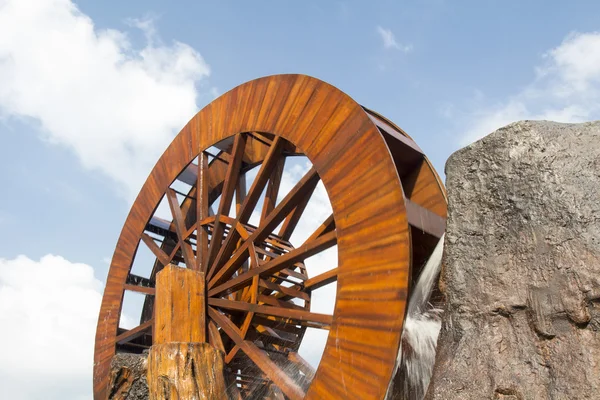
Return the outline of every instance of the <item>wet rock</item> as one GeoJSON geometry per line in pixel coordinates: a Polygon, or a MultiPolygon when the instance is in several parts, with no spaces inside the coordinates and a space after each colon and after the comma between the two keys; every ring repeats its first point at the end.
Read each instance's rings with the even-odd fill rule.
{"type": "Polygon", "coordinates": [[[449,212],[443,269],[441,279],[447,301],[432,380],[427,395],[429,399],[596,399],[600,391],[600,122],[573,124],[525,121],[512,124],[453,154],[446,165],[449,212]]]}

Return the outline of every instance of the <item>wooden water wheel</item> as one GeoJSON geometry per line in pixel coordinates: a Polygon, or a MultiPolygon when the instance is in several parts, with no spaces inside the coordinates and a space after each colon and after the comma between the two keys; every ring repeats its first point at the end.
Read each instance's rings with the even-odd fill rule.
{"type": "Polygon", "coordinates": [[[347,95],[319,79],[300,75],[279,75],[254,80],[227,92],[200,111],[180,132],[156,164],[129,213],[114,253],[101,307],[95,344],[94,399],[106,399],[110,361],[116,352],[141,352],[152,345],[154,283],[157,272],[169,263],[204,271],[207,297],[207,335],[212,345],[223,350],[227,377],[241,398],[340,399],[383,399],[394,370],[410,287],[444,230],[447,204],[443,184],[419,147],[402,130],[380,115],[359,105],[347,95]],[[320,181],[324,186],[333,211],[302,243],[292,243],[292,234],[302,218],[312,219],[309,199],[320,181]],[[315,372],[297,353],[306,329],[329,330],[323,357],[315,372]],[[127,330],[119,327],[125,292],[140,293],[146,297],[138,326],[127,330]],[[283,190],[282,173],[285,160],[301,154],[313,164],[290,190],[283,190]],[[334,315],[311,312],[311,292],[337,281],[334,315]],[[303,261],[337,245],[338,265],[313,277],[303,261]],[[152,251],[153,263],[146,277],[130,271],[141,246],[152,251]],[[167,202],[173,218],[161,219],[155,213],[161,201],[167,202]],[[246,186],[251,169],[257,176],[246,186]],[[177,189],[177,183],[185,183],[187,190],[177,189]]]}

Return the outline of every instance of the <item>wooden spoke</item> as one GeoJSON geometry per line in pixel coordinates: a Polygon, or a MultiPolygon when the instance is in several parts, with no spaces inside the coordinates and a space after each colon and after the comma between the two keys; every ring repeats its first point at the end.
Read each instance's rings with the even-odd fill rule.
{"type": "MultiPolygon", "coordinates": [[[[280,154],[283,141],[277,136],[271,146],[250,188],[247,195],[238,209],[237,219],[233,223],[234,226],[247,223],[266,185],[268,180],[277,164],[280,154]]],[[[211,268],[211,272],[208,277],[210,280],[215,270],[217,265],[222,264],[224,260],[229,258],[235,249],[235,241],[238,237],[234,235],[228,235],[216,258],[211,268]]]]}
{"type": "Polygon", "coordinates": [[[264,353],[252,342],[242,339],[239,329],[227,318],[211,307],[208,310],[210,318],[218,324],[225,332],[241,349],[265,374],[270,379],[292,400],[302,400],[305,394],[299,386],[288,376],[264,353]]]}
{"type": "Polygon", "coordinates": [[[200,222],[209,217],[209,180],[208,173],[209,169],[208,162],[208,155],[203,152],[201,152],[199,156],[199,162],[197,180],[197,199],[196,203],[197,209],[196,213],[197,217],[197,224],[196,228],[197,232],[197,249],[196,253],[197,261],[197,269],[203,272],[207,270],[208,242],[208,233],[200,222]]]}
{"type": "Polygon", "coordinates": [[[153,296],[155,293],[155,288],[135,285],[125,284],[124,286],[124,290],[127,290],[136,292],[153,296]]]}
{"type": "Polygon", "coordinates": [[[306,194],[304,198],[294,209],[287,217],[284,222],[278,234],[279,236],[285,240],[289,240],[306,208],[307,205],[316,186],[315,186],[311,192],[306,194]]]}
{"type": "Polygon", "coordinates": [[[148,234],[142,232],[141,239],[151,251],[158,260],[164,266],[168,265],[170,261],[170,257],[164,252],[148,234]]]}
{"type": "Polygon", "coordinates": [[[324,325],[331,325],[332,321],[332,316],[330,315],[313,313],[308,311],[277,307],[273,306],[262,305],[216,298],[209,298],[207,303],[211,306],[229,310],[248,312],[252,312],[264,315],[277,317],[288,318],[299,321],[306,321],[324,325]]]}
{"type": "Polygon", "coordinates": [[[314,240],[324,234],[330,232],[335,229],[335,223],[334,218],[332,213],[306,240],[305,243],[307,243],[314,240]]]}
{"type": "Polygon", "coordinates": [[[305,244],[298,248],[293,250],[288,253],[268,262],[257,268],[248,271],[216,287],[209,289],[209,296],[216,296],[226,292],[232,292],[238,290],[243,287],[248,285],[252,277],[258,275],[264,276],[270,275],[320,252],[336,244],[337,241],[336,232],[332,231],[323,235],[312,241],[305,244]]]}
{"type": "Polygon", "coordinates": [[[181,248],[185,263],[188,268],[195,268],[196,265],[195,258],[191,245],[186,241],[187,237],[185,235],[187,231],[176,194],[173,189],[169,188],[166,193],[168,201],[174,221],[179,240],[179,244],[181,248]]]}
{"type": "Polygon", "coordinates": [[[219,332],[218,328],[213,321],[209,321],[208,323],[209,343],[214,347],[224,352],[225,352],[225,349],[220,332],[219,332]]]}
{"type": "Polygon", "coordinates": [[[261,279],[259,281],[259,286],[265,288],[269,289],[272,291],[276,291],[290,297],[298,298],[307,301],[310,299],[308,294],[298,290],[280,285],[272,282],[261,279]]]}
{"type": "Polygon", "coordinates": [[[264,240],[283,219],[297,204],[307,192],[311,192],[319,181],[319,177],[314,168],[311,168],[278,205],[262,224],[256,229],[245,243],[212,278],[209,283],[209,288],[231,276],[234,271],[238,269],[241,264],[248,255],[248,243],[253,242],[255,243],[264,240]]]}
{"type": "Polygon", "coordinates": [[[261,220],[261,224],[273,210],[275,207],[277,198],[279,191],[282,176],[285,162],[285,158],[280,158],[271,174],[267,188],[263,205],[261,213],[261,220]]]}
{"type": "Polygon", "coordinates": [[[324,286],[333,282],[337,281],[338,268],[334,268],[324,273],[309,279],[304,282],[304,289],[308,291],[318,289],[324,286]]]}
{"type": "MultiPolygon", "coordinates": [[[[224,181],[218,211],[218,215],[228,215],[233,199],[233,194],[238,183],[243,154],[247,137],[243,134],[235,135],[231,156],[231,161],[228,166],[227,174],[224,181]]],[[[213,261],[221,246],[223,231],[223,226],[217,217],[209,246],[208,259],[209,266],[213,261]]]]}
{"type": "Polygon", "coordinates": [[[309,382],[314,377],[315,371],[313,367],[296,352],[290,352],[288,355],[288,359],[292,362],[296,364],[301,371],[306,375],[309,382]]]}
{"type": "Polygon", "coordinates": [[[151,329],[153,324],[153,320],[150,320],[132,329],[126,331],[117,336],[115,340],[117,344],[123,344],[143,335],[147,333],[147,331],[151,329]]]}

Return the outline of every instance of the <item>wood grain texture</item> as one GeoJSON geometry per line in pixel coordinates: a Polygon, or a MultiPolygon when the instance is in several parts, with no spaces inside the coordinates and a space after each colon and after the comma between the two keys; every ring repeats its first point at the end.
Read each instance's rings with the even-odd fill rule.
{"type": "MultiPolygon", "coordinates": [[[[381,129],[371,118],[378,115],[364,109],[347,95],[327,83],[302,75],[276,75],[255,80],[234,88],[205,107],[178,134],[154,167],[134,203],[123,228],[112,260],[101,308],[96,336],[94,375],[94,396],[96,400],[105,400],[110,360],[114,354],[124,289],[135,254],[146,225],[170,185],[198,154],[225,139],[246,134],[246,147],[241,163],[262,162],[270,148],[262,143],[270,137],[281,137],[294,146],[294,151],[306,155],[326,189],[333,209],[333,216],[323,230],[306,244],[319,240],[331,243],[330,233],[335,234],[338,252],[336,305],[324,355],[306,394],[292,383],[277,377],[288,397],[312,399],[382,399],[393,372],[403,324],[411,265],[411,243],[405,205],[405,198],[445,218],[445,194],[439,178],[427,160],[413,145],[414,141],[389,121],[379,117],[389,128],[381,129]],[[410,164],[390,153],[406,147],[411,153],[410,164]],[[403,190],[404,182],[411,190],[403,190]]],[[[224,152],[219,160],[213,160],[208,168],[211,172],[206,179],[209,193],[209,203],[225,188],[229,194],[231,184],[225,185],[232,159],[224,152]]],[[[301,201],[292,202],[277,218],[269,217],[279,208],[275,205],[283,162],[279,161],[269,175],[276,178],[269,182],[265,204],[273,211],[262,216],[263,222],[276,227],[301,201]]],[[[271,374],[277,374],[267,356],[257,350],[250,340],[241,340],[238,346],[271,374]]],[[[257,268],[261,273],[279,273],[286,268],[292,268],[293,256],[276,258],[257,268]]],[[[186,207],[206,216],[206,208],[200,210],[187,199],[180,206],[186,216],[186,207]]],[[[228,282],[223,273],[211,283],[214,288],[228,282]]],[[[211,343],[222,341],[218,330],[210,329],[211,343]]],[[[260,229],[247,231],[255,237],[268,238],[260,229]]],[[[294,331],[295,327],[286,325],[285,330],[294,331]]],[[[215,258],[219,249],[215,248],[212,253],[215,258]]],[[[255,316],[254,321],[260,321],[263,316],[255,316]]]]}
{"type": "Polygon", "coordinates": [[[207,343],[162,343],[153,345],[148,357],[148,383],[150,400],[229,400],[223,375],[223,353],[207,343]]]}
{"type": "Polygon", "coordinates": [[[205,313],[206,304],[205,297],[205,285],[204,274],[198,271],[169,265],[157,274],[155,301],[155,322],[153,332],[153,345],[174,342],[206,342],[205,313]],[[197,321],[191,324],[190,321],[197,321]]]}

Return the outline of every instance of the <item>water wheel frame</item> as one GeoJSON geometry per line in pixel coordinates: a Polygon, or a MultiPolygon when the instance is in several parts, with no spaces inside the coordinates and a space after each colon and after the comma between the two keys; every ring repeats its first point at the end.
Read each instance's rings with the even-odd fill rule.
{"type": "MultiPolygon", "coordinates": [[[[151,338],[153,278],[141,278],[130,273],[138,246],[147,244],[157,257],[153,273],[176,255],[189,267],[207,271],[208,314],[212,323],[207,327],[213,342],[227,337],[290,399],[382,399],[393,376],[411,283],[444,231],[447,201],[443,184],[423,152],[407,134],[382,116],[361,106],[340,90],[320,80],[302,75],[277,75],[259,79],[240,85],[215,100],[195,115],[175,138],[156,164],[134,203],[121,232],[111,264],[100,312],[96,336],[94,364],[94,399],[106,400],[110,362],[118,347],[144,335],[151,338]],[[286,205],[279,207],[273,200],[268,212],[279,214],[263,227],[257,227],[249,234],[241,223],[226,220],[227,204],[220,208],[209,229],[207,207],[210,190],[220,185],[210,176],[206,149],[227,139],[228,149],[221,154],[229,160],[220,189],[221,196],[231,203],[237,182],[233,182],[234,170],[250,163],[260,164],[259,177],[269,180],[282,148],[305,155],[314,165],[294,189],[296,196],[286,205]],[[225,314],[236,307],[242,312],[271,315],[296,321],[301,328],[314,323],[330,330],[321,362],[306,392],[270,360],[265,351],[239,335],[240,331],[225,314]],[[305,275],[299,289],[306,293],[329,282],[337,281],[337,294],[334,313],[326,318],[308,311],[263,304],[261,309],[241,305],[222,297],[254,277],[270,276],[337,242],[338,266],[325,274],[309,279],[301,268],[290,271],[305,275]],[[289,221],[303,199],[297,193],[308,192],[315,179],[323,181],[334,214],[301,246],[283,251],[269,263],[259,262],[237,272],[228,265],[242,246],[252,255],[256,231],[274,229],[279,222],[289,221]],[[168,197],[174,218],[166,228],[174,231],[180,240],[169,258],[146,233],[151,217],[164,195],[168,197]],[[125,289],[146,295],[146,305],[141,325],[129,330],[119,329],[119,323],[125,289]],[[200,187],[194,221],[188,221],[170,186],[185,171],[191,172],[193,191],[200,187]],[[195,232],[196,246],[206,249],[197,256],[187,240],[195,232]],[[209,242],[209,234],[225,238],[213,251],[209,242]],[[226,229],[246,239],[227,241],[226,229]]],[[[255,193],[249,203],[258,201],[255,193]]]]}

